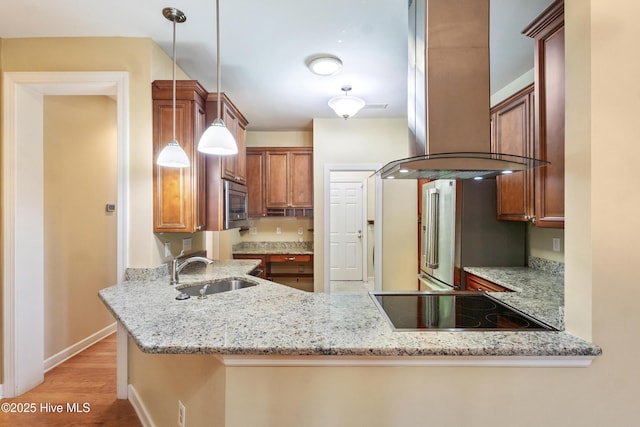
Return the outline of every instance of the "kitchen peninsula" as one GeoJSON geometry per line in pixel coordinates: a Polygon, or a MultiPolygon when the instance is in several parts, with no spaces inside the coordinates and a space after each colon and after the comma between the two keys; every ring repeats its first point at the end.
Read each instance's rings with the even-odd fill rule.
{"type": "Polygon", "coordinates": [[[240,277],[256,282],[257,286],[214,295],[205,300],[191,299],[184,301],[176,300],[177,291],[169,285],[167,276],[158,279],[126,282],[101,290],[99,295],[115,317],[126,329],[139,348],[147,353],[186,354],[212,354],[223,358],[230,355],[307,356],[357,356],[370,357],[441,356],[540,357],[590,358],[600,354],[600,348],[564,332],[393,332],[376,308],[369,295],[307,293],[247,275],[260,262],[248,260],[217,261],[200,273],[183,275],[179,286],[232,277],[240,277]]]}
{"type": "MultiPolygon", "coordinates": [[[[135,277],[99,292],[100,297],[129,335],[128,356],[129,397],[133,404],[153,402],[153,413],[142,415],[161,426],[160,419],[172,420],[177,399],[184,402],[191,417],[214,426],[244,425],[248,418],[258,423],[268,415],[254,407],[249,417],[244,404],[249,393],[270,393],[262,388],[298,381],[309,376],[314,378],[314,394],[327,387],[331,390],[343,375],[361,375],[364,369],[376,368],[367,376],[402,382],[417,394],[420,386],[415,381],[431,366],[585,366],[601,353],[601,348],[565,332],[394,332],[375,306],[368,294],[331,294],[305,292],[248,275],[259,264],[259,260],[221,260],[192,273],[181,275],[179,287],[233,277],[256,282],[257,286],[211,295],[206,299],[176,300],[177,292],[164,275],[135,277]]],[[[271,404],[286,405],[286,392],[271,396],[271,404]]],[[[303,416],[300,409],[290,416],[303,416]]],[[[289,425],[300,425],[301,419],[289,425]]]]}

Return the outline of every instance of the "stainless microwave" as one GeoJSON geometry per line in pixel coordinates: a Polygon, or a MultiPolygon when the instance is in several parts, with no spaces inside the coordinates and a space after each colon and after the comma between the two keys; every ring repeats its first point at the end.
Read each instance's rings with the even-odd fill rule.
{"type": "Polygon", "coordinates": [[[247,212],[248,208],[247,193],[247,187],[227,180],[223,180],[224,198],[224,229],[228,229],[244,227],[248,226],[248,216],[247,212]]]}

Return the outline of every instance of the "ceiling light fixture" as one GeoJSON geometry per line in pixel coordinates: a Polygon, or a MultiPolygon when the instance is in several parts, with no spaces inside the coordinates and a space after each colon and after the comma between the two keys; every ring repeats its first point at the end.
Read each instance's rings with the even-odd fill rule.
{"type": "Polygon", "coordinates": [[[315,74],[323,76],[328,76],[336,74],[342,69],[342,61],[338,58],[334,56],[330,55],[325,55],[312,58],[307,64],[308,68],[315,74]]]}
{"type": "Polygon", "coordinates": [[[186,15],[181,11],[175,8],[168,7],[163,9],[163,16],[167,19],[173,22],[173,75],[172,79],[173,83],[172,93],[173,111],[173,131],[171,140],[160,152],[157,159],[157,165],[165,167],[184,168],[190,165],[189,159],[186,153],[179,143],[176,138],[176,48],[176,23],[181,23],[186,21],[186,15]]]}
{"type": "Polygon", "coordinates": [[[199,140],[198,151],[208,154],[219,155],[232,155],[237,154],[238,148],[235,139],[224,123],[221,118],[221,78],[220,43],[220,36],[219,1],[216,0],[216,36],[217,62],[216,66],[217,70],[217,117],[209,127],[205,131],[199,140]]]}
{"type": "Polygon", "coordinates": [[[337,115],[346,119],[353,116],[365,106],[365,101],[360,98],[352,96],[348,96],[348,92],[352,90],[351,86],[347,85],[342,87],[341,90],[345,92],[345,95],[334,97],[328,101],[328,105],[335,111],[337,115]]]}

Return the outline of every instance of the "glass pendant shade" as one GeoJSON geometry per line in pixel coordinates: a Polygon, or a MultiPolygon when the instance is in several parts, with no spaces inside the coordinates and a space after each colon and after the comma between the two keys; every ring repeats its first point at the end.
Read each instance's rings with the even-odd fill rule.
{"type": "Polygon", "coordinates": [[[211,126],[208,127],[200,138],[198,146],[198,151],[208,154],[219,155],[232,155],[237,154],[238,150],[236,142],[231,133],[221,119],[215,119],[211,126]]]}
{"type": "Polygon", "coordinates": [[[353,116],[362,109],[365,105],[365,101],[360,98],[352,96],[342,95],[344,96],[338,96],[333,98],[328,101],[328,105],[334,110],[337,115],[346,119],[353,116]]]}
{"type": "Polygon", "coordinates": [[[157,160],[157,164],[160,166],[178,168],[182,168],[189,167],[189,159],[186,153],[179,144],[177,140],[173,139],[161,150],[158,156],[157,160]]]}

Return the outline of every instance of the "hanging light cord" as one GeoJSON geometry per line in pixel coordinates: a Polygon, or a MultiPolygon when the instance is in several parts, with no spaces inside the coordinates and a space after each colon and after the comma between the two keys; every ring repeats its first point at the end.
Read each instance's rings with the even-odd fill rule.
{"type": "Polygon", "coordinates": [[[173,83],[172,92],[172,100],[173,106],[172,110],[173,136],[172,142],[176,140],[176,22],[177,18],[174,16],[173,23],[173,72],[172,79],[173,83]]]}
{"type": "Polygon", "coordinates": [[[217,81],[217,119],[221,121],[221,96],[220,91],[221,81],[220,72],[221,68],[220,59],[220,33],[219,2],[220,1],[216,0],[216,37],[217,43],[216,47],[217,53],[216,51],[217,81]]]}

